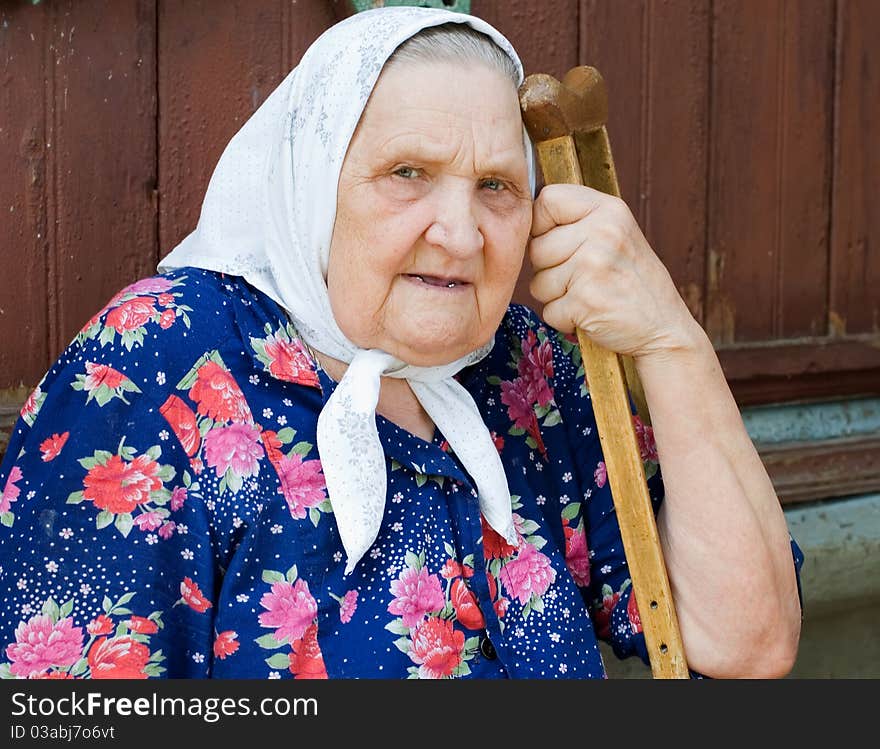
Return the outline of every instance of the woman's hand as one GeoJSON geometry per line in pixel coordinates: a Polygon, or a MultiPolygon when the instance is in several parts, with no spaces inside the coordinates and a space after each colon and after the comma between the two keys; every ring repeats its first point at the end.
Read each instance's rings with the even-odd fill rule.
{"type": "Polygon", "coordinates": [[[661,355],[690,347],[697,336],[696,323],[679,294],[668,272],[651,248],[626,204],[620,199],[580,185],[553,184],[544,187],[535,201],[529,253],[535,273],[530,286],[532,297],[545,304],[542,316],[546,323],[568,334],[581,327],[595,343],[614,351],[637,358],[654,354],[661,355]]]}

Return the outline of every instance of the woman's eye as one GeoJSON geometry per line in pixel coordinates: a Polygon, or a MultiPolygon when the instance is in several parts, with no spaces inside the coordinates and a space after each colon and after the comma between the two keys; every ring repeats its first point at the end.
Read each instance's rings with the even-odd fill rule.
{"type": "Polygon", "coordinates": [[[482,181],[481,186],[491,191],[499,191],[503,190],[505,186],[503,182],[497,179],[490,178],[482,181]]]}
{"type": "Polygon", "coordinates": [[[412,167],[404,166],[396,169],[393,173],[394,175],[399,176],[405,179],[412,179],[418,176],[418,170],[412,167]]]}

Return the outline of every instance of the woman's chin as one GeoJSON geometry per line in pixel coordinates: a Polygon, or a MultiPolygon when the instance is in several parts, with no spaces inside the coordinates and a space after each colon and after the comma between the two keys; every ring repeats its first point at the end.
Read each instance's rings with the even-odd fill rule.
{"type": "Polygon", "coordinates": [[[461,335],[449,336],[441,336],[420,334],[416,337],[409,338],[403,341],[396,341],[397,345],[391,353],[398,358],[413,366],[424,367],[433,367],[446,365],[463,357],[483,345],[474,338],[465,340],[461,335]]]}

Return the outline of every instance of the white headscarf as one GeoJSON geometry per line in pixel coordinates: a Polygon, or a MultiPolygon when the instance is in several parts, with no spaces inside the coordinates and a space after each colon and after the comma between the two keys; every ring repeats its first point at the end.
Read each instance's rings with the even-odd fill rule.
{"type": "MultiPolygon", "coordinates": [[[[358,349],[339,329],[331,309],[326,282],[330,245],[335,218],[338,179],[350,139],[385,62],[397,47],[421,29],[449,22],[464,23],[489,36],[512,58],[522,82],[522,66],[510,43],[490,25],[472,16],[435,9],[390,6],[357,14],[329,28],[308,48],[301,61],[229,142],[210,180],[197,227],[158,266],[161,271],[190,265],[242,277],[284,307],[298,332],[311,347],[350,365],[320,414],[317,427],[317,443],[329,497],[346,555],[346,574],[350,573],[377,537],[384,512],[387,483],[384,455],[377,431],[375,415],[382,375],[404,378],[476,483],[481,511],[489,525],[513,545],[517,544],[506,477],[497,450],[472,398],[452,375],[486,356],[492,343],[450,364],[427,368],[410,366],[382,351],[358,349]]],[[[530,145],[524,129],[524,140],[534,185],[530,145]]]]}

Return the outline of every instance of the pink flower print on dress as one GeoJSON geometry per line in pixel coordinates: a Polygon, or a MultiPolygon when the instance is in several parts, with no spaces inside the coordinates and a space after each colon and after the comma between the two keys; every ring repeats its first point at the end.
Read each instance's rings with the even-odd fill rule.
{"type": "Polygon", "coordinates": [[[583,528],[575,529],[566,525],[564,529],[565,541],[565,558],[566,564],[576,584],[582,587],[589,585],[590,579],[590,567],[586,536],[583,528]]]}
{"type": "Polygon", "coordinates": [[[267,610],[259,615],[258,619],[262,627],[275,628],[275,638],[280,641],[286,640],[291,643],[303,637],[306,630],[314,620],[317,614],[317,604],[310,592],[307,582],[298,578],[293,584],[279,581],[272,584],[271,592],[264,594],[260,601],[260,605],[267,610]]]}
{"type": "Polygon", "coordinates": [[[526,431],[535,441],[537,448],[542,455],[546,455],[546,450],[537,417],[533,407],[534,401],[530,400],[529,385],[521,376],[512,381],[501,381],[502,403],[508,407],[508,416],[514,423],[514,427],[526,431]]]}
{"type": "Polygon", "coordinates": [[[342,623],[349,623],[357,608],[357,604],[358,590],[349,590],[343,597],[340,603],[340,619],[342,623]]]}
{"type": "Polygon", "coordinates": [[[174,284],[168,279],[161,277],[149,277],[137,281],[123,289],[118,296],[130,294],[159,294],[167,291],[172,288],[174,284]]]}
{"type": "Polygon", "coordinates": [[[411,660],[419,666],[419,677],[425,679],[439,679],[447,677],[460,665],[462,651],[465,641],[465,633],[454,629],[451,620],[432,618],[421,623],[411,634],[412,644],[409,653],[411,660]]]}
{"type": "Polygon", "coordinates": [[[18,500],[20,493],[20,488],[15,484],[23,478],[23,474],[19,466],[14,465],[11,470],[7,479],[0,502],[0,515],[8,512],[12,503],[18,500]]]}
{"type": "Polygon", "coordinates": [[[388,607],[390,613],[401,616],[403,625],[408,628],[412,628],[421,622],[428,613],[440,611],[444,606],[445,600],[440,581],[437,576],[429,573],[426,568],[417,569],[413,567],[408,567],[401,572],[398,579],[391,581],[390,591],[396,597],[388,607]]]}
{"type": "Polygon", "coordinates": [[[214,361],[208,361],[197,369],[197,379],[189,391],[189,397],[197,403],[197,410],[200,415],[207,416],[216,422],[252,422],[251,413],[243,394],[231,374],[214,361]]]}
{"type": "Polygon", "coordinates": [[[532,421],[535,417],[531,403],[528,399],[526,382],[520,377],[514,380],[501,382],[502,398],[502,403],[508,407],[508,416],[516,428],[527,430],[531,427],[532,421]]]}
{"type": "Polygon", "coordinates": [[[604,462],[600,461],[597,466],[594,472],[594,479],[598,487],[598,488],[602,488],[606,484],[607,478],[607,473],[606,466],[604,462]]]}
{"type": "Polygon", "coordinates": [[[187,498],[187,488],[180,486],[174,488],[169,505],[172,512],[176,512],[182,508],[187,498]]]}
{"type": "Polygon", "coordinates": [[[6,647],[6,655],[11,660],[10,671],[13,675],[26,678],[31,678],[44,672],[53,666],[63,668],[73,665],[81,657],[84,638],[82,628],[73,626],[72,618],[67,617],[54,623],[49,615],[41,614],[31,618],[28,622],[21,622],[15,630],[16,642],[6,647]]]}
{"type": "Polygon", "coordinates": [[[320,460],[310,460],[306,461],[298,454],[294,453],[289,456],[280,457],[275,464],[280,484],[277,492],[284,495],[292,517],[296,519],[306,518],[307,510],[320,504],[326,499],[326,485],[320,460]]]}
{"type": "Polygon", "coordinates": [[[499,578],[511,597],[517,598],[521,604],[525,605],[534,596],[539,597],[543,595],[556,578],[556,572],[552,567],[547,556],[540,552],[532,544],[522,543],[518,555],[502,567],[499,578]]]}
{"type": "Polygon", "coordinates": [[[146,532],[158,529],[164,523],[163,518],[157,511],[151,511],[149,512],[143,512],[133,519],[134,524],[137,525],[140,530],[146,532]]]}
{"type": "Polygon", "coordinates": [[[638,416],[633,416],[633,420],[640,452],[640,456],[643,461],[649,460],[655,462],[659,460],[652,427],[644,424],[638,416]]]}
{"type": "Polygon", "coordinates": [[[218,477],[222,477],[229,468],[240,477],[256,476],[259,472],[259,461],[265,454],[260,440],[259,431],[253,424],[234,423],[227,427],[214,428],[204,437],[205,459],[208,466],[214,468],[218,477]]]}
{"type": "Polygon", "coordinates": [[[553,400],[553,393],[547,380],[553,376],[553,360],[552,347],[549,340],[539,344],[535,334],[531,329],[523,343],[523,355],[517,363],[518,372],[525,385],[526,398],[529,403],[536,403],[540,406],[546,406],[553,400]]]}

